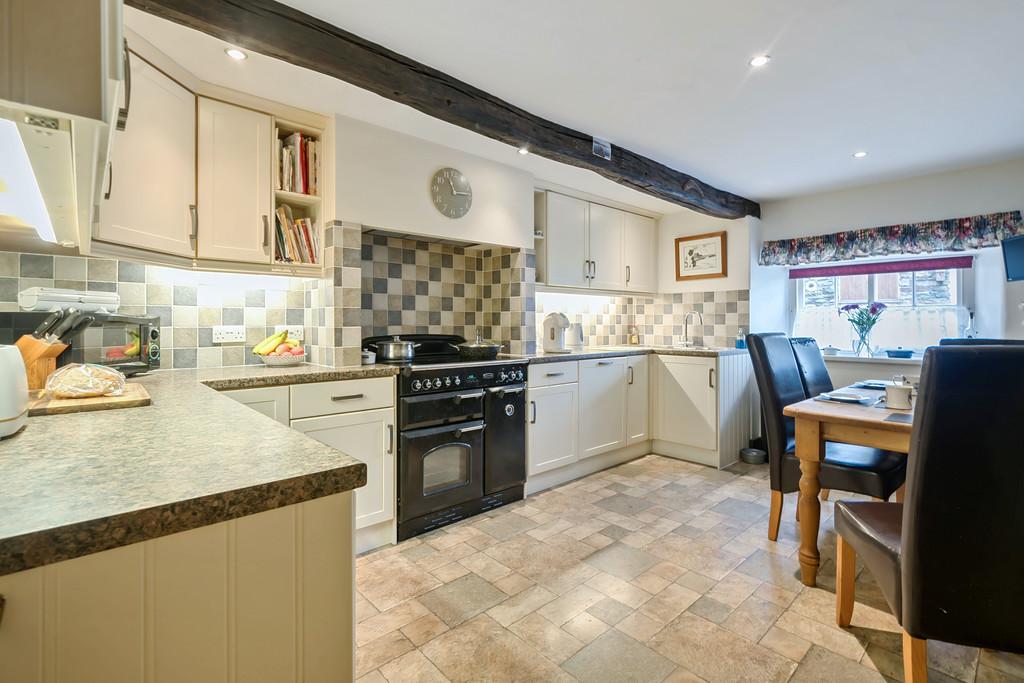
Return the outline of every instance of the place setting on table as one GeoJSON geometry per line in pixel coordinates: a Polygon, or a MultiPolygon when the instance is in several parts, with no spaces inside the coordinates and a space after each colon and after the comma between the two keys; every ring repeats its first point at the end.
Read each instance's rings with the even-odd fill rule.
{"type": "Polygon", "coordinates": [[[901,412],[887,416],[886,421],[912,423],[912,413],[918,390],[919,376],[895,375],[889,380],[866,379],[840,389],[822,393],[813,398],[817,401],[864,406],[901,412]],[[865,390],[871,393],[864,393],[856,390],[865,390]]]}

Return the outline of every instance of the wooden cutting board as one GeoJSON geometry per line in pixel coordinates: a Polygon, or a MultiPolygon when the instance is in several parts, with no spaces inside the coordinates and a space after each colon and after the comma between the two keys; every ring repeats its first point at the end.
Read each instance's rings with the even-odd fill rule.
{"type": "Polygon", "coordinates": [[[126,383],[123,394],[119,396],[108,396],[73,399],[57,399],[46,396],[43,390],[36,390],[30,391],[29,416],[50,415],[146,406],[151,404],[151,399],[147,391],[142,385],[135,383],[126,383]]]}

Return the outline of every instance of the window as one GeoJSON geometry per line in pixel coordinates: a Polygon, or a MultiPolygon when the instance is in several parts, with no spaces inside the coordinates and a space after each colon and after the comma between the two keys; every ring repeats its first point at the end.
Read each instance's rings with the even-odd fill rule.
{"type": "Polygon", "coordinates": [[[884,302],[888,307],[871,333],[872,346],[883,349],[901,347],[919,349],[936,344],[941,337],[958,337],[966,319],[963,297],[963,270],[955,268],[933,270],[845,275],[805,278],[794,280],[796,301],[793,335],[814,337],[822,347],[829,345],[851,351],[854,333],[846,318],[839,315],[839,308],[849,304],[865,304],[875,301],[884,302]]]}

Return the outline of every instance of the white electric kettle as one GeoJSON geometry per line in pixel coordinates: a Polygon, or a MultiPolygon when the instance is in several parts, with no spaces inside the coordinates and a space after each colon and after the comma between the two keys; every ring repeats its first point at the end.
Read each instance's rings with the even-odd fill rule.
{"type": "Polygon", "coordinates": [[[25,366],[20,352],[16,346],[8,345],[0,345],[0,438],[12,435],[22,428],[27,420],[28,406],[28,387],[25,366]]]}

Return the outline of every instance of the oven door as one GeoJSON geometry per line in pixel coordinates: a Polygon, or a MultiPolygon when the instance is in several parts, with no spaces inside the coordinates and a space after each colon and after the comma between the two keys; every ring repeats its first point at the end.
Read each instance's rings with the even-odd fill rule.
{"type": "Polygon", "coordinates": [[[452,425],[406,431],[401,433],[399,455],[399,521],[405,521],[455,505],[481,498],[483,494],[483,452],[485,423],[480,420],[452,425]]]}

